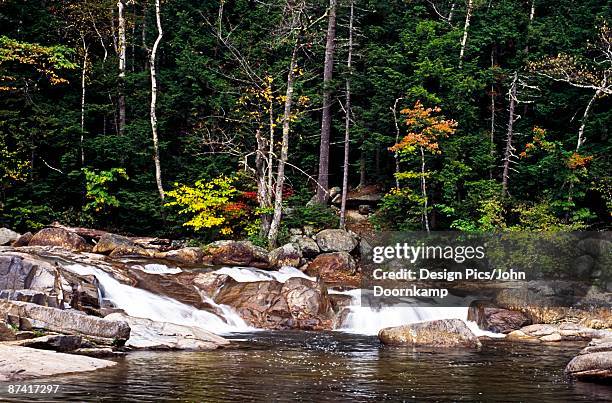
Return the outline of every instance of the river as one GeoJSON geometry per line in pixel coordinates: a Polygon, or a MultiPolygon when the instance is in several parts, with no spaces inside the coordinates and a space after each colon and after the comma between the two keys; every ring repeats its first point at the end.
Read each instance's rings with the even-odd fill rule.
{"type": "Polygon", "coordinates": [[[381,346],[376,337],[334,332],[274,331],[230,335],[234,342],[231,348],[202,352],[134,352],[118,360],[118,366],[94,372],[38,380],[31,383],[60,384],[58,394],[41,396],[5,395],[8,384],[0,384],[0,390],[7,401],[165,401],[216,402],[305,400],[310,401],[421,401],[425,400],[488,401],[597,401],[610,399],[610,386],[569,382],[563,378],[563,368],[583,344],[542,344],[514,343],[502,340],[485,341],[479,351],[448,350],[444,351],[414,351],[410,348],[381,346]]]}

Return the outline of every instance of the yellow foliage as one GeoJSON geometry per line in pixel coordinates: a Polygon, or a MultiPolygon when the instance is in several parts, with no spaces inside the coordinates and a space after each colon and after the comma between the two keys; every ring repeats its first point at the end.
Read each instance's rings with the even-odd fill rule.
{"type": "MultiPolygon", "coordinates": [[[[208,181],[202,180],[197,181],[193,187],[185,185],[176,184],[175,189],[167,192],[167,196],[175,200],[165,204],[168,206],[178,206],[182,208],[178,213],[193,216],[182,225],[193,227],[196,231],[205,228],[217,227],[227,223],[228,217],[227,207],[231,204],[231,199],[238,194],[238,190],[233,186],[234,179],[223,176],[208,181]]],[[[225,226],[220,230],[224,234],[228,234],[232,232],[230,227],[225,226]]]]}

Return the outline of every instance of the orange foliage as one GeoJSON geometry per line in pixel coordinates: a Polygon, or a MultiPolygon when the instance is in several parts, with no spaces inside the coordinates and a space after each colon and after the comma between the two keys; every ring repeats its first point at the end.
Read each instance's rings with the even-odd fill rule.
{"type": "Polygon", "coordinates": [[[409,151],[416,146],[422,147],[430,152],[434,154],[440,154],[439,145],[437,141],[439,137],[447,137],[455,132],[457,125],[457,121],[444,119],[443,117],[433,115],[441,112],[441,108],[437,107],[431,108],[425,108],[420,101],[417,101],[413,108],[404,109],[400,111],[406,118],[405,122],[408,128],[408,133],[400,142],[389,148],[392,151],[409,151]]]}
{"type": "Polygon", "coordinates": [[[569,158],[567,162],[567,166],[571,169],[576,169],[580,168],[585,167],[592,161],[593,157],[594,156],[583,156],[579,154],[575,151],[569,158]]]}

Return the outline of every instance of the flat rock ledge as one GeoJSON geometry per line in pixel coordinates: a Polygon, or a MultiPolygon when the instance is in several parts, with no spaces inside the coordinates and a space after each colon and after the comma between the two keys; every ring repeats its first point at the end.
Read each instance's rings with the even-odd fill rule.
{"type": "Polygon", "coordinates": [[[83,356],[60,353],[44,350],[40,350],[26,347],[3,345],[0,344],[0,382],[30,379],[63,374],[85,372],[115,366],[116,362],[83,356]]]}
{"type": "Polygon", "coordinates": [[[230,345],[229,341],[220,336],[214,334],[198,327],[186,326],[165,322],[159,322],[146,319],[133,317],[120,313],[114,313],[106,317],[109,319],[128,322],[131,328],[130,337],[125,346],[137,349],[162,350],[210,350],[230,345]]]}

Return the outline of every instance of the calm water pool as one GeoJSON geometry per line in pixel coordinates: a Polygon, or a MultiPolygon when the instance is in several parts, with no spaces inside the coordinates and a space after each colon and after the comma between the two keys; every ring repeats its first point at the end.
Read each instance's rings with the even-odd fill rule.
{"type": "Polygon", "coordinates": [[[202,402],[291,400],[324,401],[421,401],[425,400],[506,401],[599,401],[612,399],[612,386],[567,382],[563,376],[563,369],[582,344],[545,345],[499,341],[486,341],[480,351],[416,351],[406,348],[380,346],[376,338],[333,332],[261,332],[234,335],[235,347],[209,352],[137,352],[120,359],[117,367],[90,373],[39,380],[31,383],[60,384],[59,392],[53,396],[7,395],[7,384],[0,383],[0,401],[185,401],[202,402]]]}

